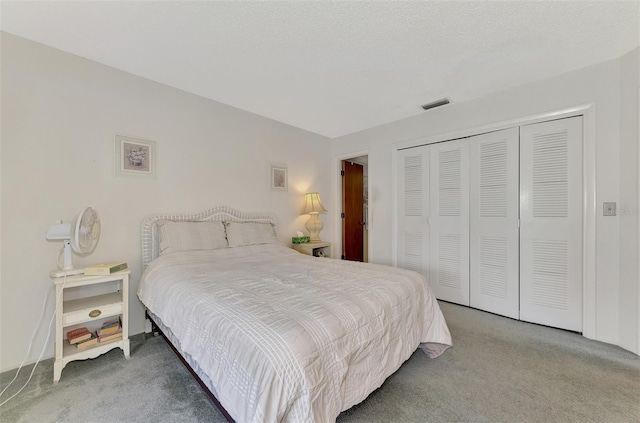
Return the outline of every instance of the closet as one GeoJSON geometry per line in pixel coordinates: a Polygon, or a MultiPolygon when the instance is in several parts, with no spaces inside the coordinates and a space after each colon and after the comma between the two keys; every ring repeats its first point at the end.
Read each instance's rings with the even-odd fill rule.
{"type": "Polygon", "coordinates": [[[398,185],[397,260],[398,266],[418,271],[425,276],[438,299],[469,306],[517,319],[582,332],[582,117],[578,116],[505,129],[454,140],[398,150],[398,185]]]}

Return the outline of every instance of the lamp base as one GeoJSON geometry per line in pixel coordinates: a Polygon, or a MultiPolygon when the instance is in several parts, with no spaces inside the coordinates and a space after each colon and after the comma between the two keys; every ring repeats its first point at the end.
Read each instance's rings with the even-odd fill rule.
{"type": "Polygon", "coordinates": [[[310,243],[316,242],[320,242],[321,240],[319,236],[320,231],[322,230],[324,226],[322,222],[318,217],[318,213],[310,213],[310,219],[306,222],[305,227],[309,231],[310,235],[310,243]]]}

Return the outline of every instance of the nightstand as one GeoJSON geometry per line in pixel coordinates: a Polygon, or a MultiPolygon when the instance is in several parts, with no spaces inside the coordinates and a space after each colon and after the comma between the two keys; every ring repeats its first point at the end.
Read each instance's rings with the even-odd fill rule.
{"type": "Polygon", "coordinates": [[[56,288],[57,307],[56,312],[56,336],[55,341],[54,384],[59,381],[64,367],[71,361],[94,358],[114,348],[121,348],[127,360],[130,355],[130,347],[128,335],[128,322],[129,270],[125,270],[105,276],[90,276],[80,275],[52,278],[56,288]],[[65,328],[72,326],[87,326],[92,332],[100,328],[102,321],[119,316],[122,324],[122,338],[95,344],[84,349],[78,349],[76,345],[70,344],[64,337],[66,332],[65,328]],[[106,283],[111,283],[116,286],[114,292],[98,295],[66,300],[64,298],[66,289],[106,283]]]}
{"type": "Polygon", "coordinates": [[[318,257],[331,257],[331,250],[330,252],[331,242],[313,242],[311,243],[297,244],[293,244],[292,247],[295,250],[307,255],[318,257]]]}

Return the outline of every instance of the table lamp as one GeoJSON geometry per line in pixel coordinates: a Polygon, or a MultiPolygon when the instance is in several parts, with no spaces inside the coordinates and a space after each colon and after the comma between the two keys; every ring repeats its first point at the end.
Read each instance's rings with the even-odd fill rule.
{"type": "Polygon", "coordinates": [[[324,225],[318,217],[318,213],[327,213],[327,211],[322,204],[320,198],[319,193],[315,192],[310,193],[306,193],[304,198],[305,202],[303,210],[301,214],[309,214],[310,218],[305,225],[310,234],[310,242],[320,242],[319,232],[321,231],[324,225]]]}

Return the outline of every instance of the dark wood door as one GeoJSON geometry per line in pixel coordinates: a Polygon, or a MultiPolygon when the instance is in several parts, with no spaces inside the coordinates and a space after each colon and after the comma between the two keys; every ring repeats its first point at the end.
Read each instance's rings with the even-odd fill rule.
{"type": "Polygon", "coordinates": [[[364,243],[363,239],[364,223],[364,213],[363,166],[355,163],[351,163],[347,161],[342,161],[342,203],[343,217],[342,221],[343,243],[343,259],[354,261],[363,261],[364,255],[364,243]]]}

